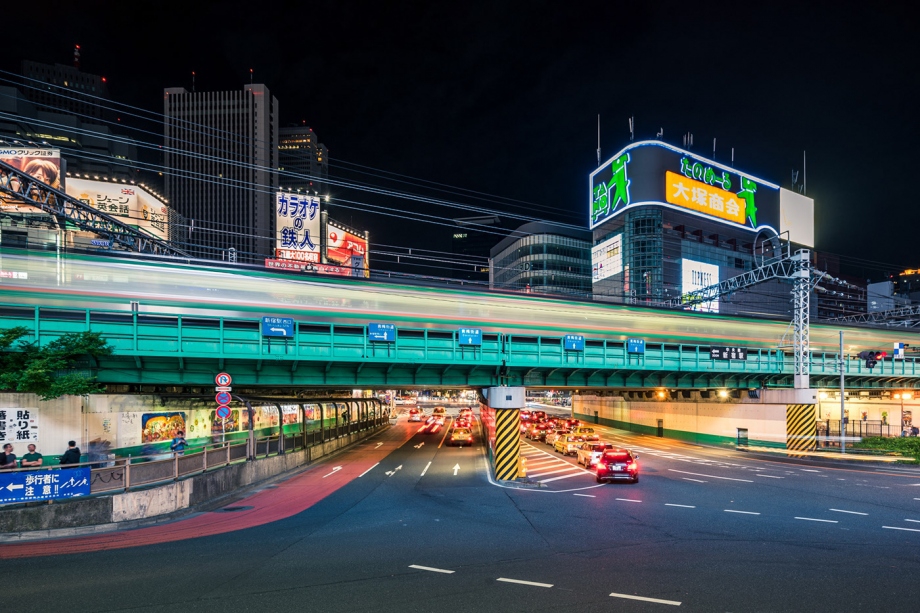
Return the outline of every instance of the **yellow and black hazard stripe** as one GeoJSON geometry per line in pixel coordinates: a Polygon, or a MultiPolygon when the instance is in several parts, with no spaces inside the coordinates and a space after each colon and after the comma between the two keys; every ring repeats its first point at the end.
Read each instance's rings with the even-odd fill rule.
{"type": "MultiPolygon", "coordinates": [[[[795,404],[787,405],[786,420],[787,439],[786,443],[787,451],[796,452],[813,451],[816,446],[816,417],[814,404],[795,404]]],[[[796,455],[794,452],[787,455],[796,455]]]]}
{"type": "Polygon", "coordinates": [[[520,449],[520,417],[518,409],[496,409],[495,414],[495,428],[496,432],[495,455],[495,477],[499,480],[511,480],[517,478],[518,464],[520,449]]]}

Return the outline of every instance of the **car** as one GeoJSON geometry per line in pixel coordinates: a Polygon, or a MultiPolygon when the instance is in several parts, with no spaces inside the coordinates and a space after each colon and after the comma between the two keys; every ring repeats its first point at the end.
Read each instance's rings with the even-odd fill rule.
{"type": "Polygon", "coordinates": [[[443,426],[445,422],[445,418],[446,419],[444,415],[433,415],[432,417],[437,424],[441,426],[443,426]]]}
{"type": "Polygon", "coordinates": [[[522,422],[531,420],[531,411],[527,410],[521,410],[520,413],[520,419],[522,422]]]}
{"type": "Polygon", "coordinates": [[[613,443],[601,442],[586,442],[577,449],[576,455],[578,464],[583,464],[587,469],[595,465],[598,459],[602,456],[605,451],[617,448],[613,443]]]}
{"type": "Polygon", "coordinates": [[[452,445],[457,445],[461,446],[465,444],[467,445],[471,445],[473,441],[472,431],[468,428],[454,428],[451,433],[449,444],[452,445]]]}
{"type": "Polygon", "coordinates": [[[615,448],[606,450],[597,461],[596,468],[596,482],[601,483],[607,481],[627,481],[638,484],[639,476],[638,455],[626,449],[615,448]]]}
{"type": "Polygon", "coordinates": [[[446,415],[446,408],[443,406],[437,406],[432,410],[432,414],[436,416],[442,416],[446,415]]]}
{"type": "Polygon", "coordinates": [[[570,433],[570,430],[566,429],[555,429],[557,430],[548,431],[544,440],[545,443],[552,446],[559,437],[570,433]]]}
{"type": "Polygon", "coordinates": [[[534,424],[526,431],[525,436],[532,440],[544,440],[549,428],[546,424],[534,424]]]}
{"type": "Polygon", "coordinates": [[[467,419],[462,417],[458,417],[453,423],[453,428],[470,428],[472,423],[467,419]]]}
{"type": "Polygon", "coordinates": [[[535,410],[530,412],[530,420],[534,421],[546,420],[546,412],[541,410],[535,410]]]}
{"type": "Polygon", "coordinates": [[[584,437],[571,435],[559,436],[554,443],[554,451],[558,453],[562,453],[566,455],[574,455],[580,444],[585,442],[584,437]]]}
{"type": "Polygon", "coordinates": [[[571,428],[579,427],[581,424],[580,420],[576,419],[569,419],[565,420],[566,427],[571,428]]]}
{"type": "Polygon", "coordinates": [[[459,417],[462,418],[469,420],[472,420],[473,416],[473,412],[471,408],[464,408],[466,409],[461,409],[459,413],[459,417]]]}
{"type": "Polygon", "coordinates": [[[584,426],[580,426],[572,429],[572,434],[578,436],[582,436],[585,441],[598,441],[600,437],[593,428],[584,426]]]}
{"type": "Polygon", "coordinates": [[[442,424],[439,424],[434,418],[429,418],[418,430],[419,433],[428,434],[433,434],[438,432],[442,428],[442,424]]]}
{"type": "Polygon", "coordinates": [[[418,409],[414,408],[409,410],[409,415],[408,422],[422,422],[422,413],[418,409]]]}

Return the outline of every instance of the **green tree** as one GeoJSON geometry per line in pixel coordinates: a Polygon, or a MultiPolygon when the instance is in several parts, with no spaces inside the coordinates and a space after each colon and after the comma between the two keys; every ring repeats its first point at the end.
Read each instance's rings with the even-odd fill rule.
{"type": "Polygon", "coordinates": [[[0,391],[34,393],[46,401],[65,395],[81,395],[104,392],[104,388],[97,383],[96,378],[81,372],[73,372],[83,360],[90,359],[94,361],[99,357],[111,355],[112,349],[98,332],[83,332],[64,335],[42,347],[22,339],[29,334],[29,328],[16,327],[0,332],[0,391]]]}

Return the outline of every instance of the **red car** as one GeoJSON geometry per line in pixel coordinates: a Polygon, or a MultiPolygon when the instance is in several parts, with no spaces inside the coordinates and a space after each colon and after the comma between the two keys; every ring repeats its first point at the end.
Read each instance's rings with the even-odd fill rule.
{"type": "Polygon", "coordinates": [[[598,460],[596,466],[596,480],[599,484],[605,481],[616,481],[620,480],[638,483],[639,477],[638,455],[626,449],[608,449],[598,460]]]}

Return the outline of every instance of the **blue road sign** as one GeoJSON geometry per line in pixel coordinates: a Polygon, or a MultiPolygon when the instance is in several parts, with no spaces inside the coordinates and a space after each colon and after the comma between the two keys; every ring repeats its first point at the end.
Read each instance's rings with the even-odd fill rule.
{"type": "Polygon", "coordinates": [[[0,504],[29,502],[83,496],[90,495],[91,470],[88,466],[70,469],[33,471],[25,472],[8,472],[0,473],[0,504]]]}
{"type": "Polygon", "coordinates": [[[215,399],[218,405],[226,405],[230,403],[232,399],[230,392],[222,391],[216,394],[215,399]]]}
{"type": "Polygon", "coordinates": [[[230,407],[226,405],[219,405],[216,411],[217,418],[224,419],[230,417],[231,413],[230,407]]]}
{"type": "Polygon", "coordinates": [[[585,345],[584,337],[580,335],[573,335],[567,334],[564,338],[564,349],[570,351],[584,351],[585,345]]]}
{"type": "Polygon", "coordinates": [[[460,345],[463,346],[473,345],[480,346],[482,345],[482,329],[462,328],[458,330],[458,340],[460,345]]]}
{"type": "Polygon", "coordinates": [[[261,327],[262,336],[277,337],[294,337],[294,320],[291,318],[286,318],[263,316],[261,327]]]}
{"type": "Polygon", "coordinates": [[[627,352],[631,354],[645,354],[645,339],[629,338],[627,340],[627,352]]]}
{"type": "Polygon", "coordinates": [[[389,342],[396,342],[397,330],[395,324],[369,323],[368,326],[368,341],[389,342]]]}

